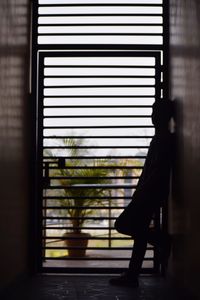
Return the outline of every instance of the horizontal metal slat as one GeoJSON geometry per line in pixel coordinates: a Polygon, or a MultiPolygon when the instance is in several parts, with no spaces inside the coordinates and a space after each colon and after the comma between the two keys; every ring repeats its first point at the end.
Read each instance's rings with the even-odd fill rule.
{"type": "MultiPolygon", "coordinates": [[[[80,219],[88,220],[99,221],[110,220],[114,220],[117,218],[113,217],[95,217],[97,216],[93,217],[88,217],[88,216],[86,217],[70,217],[70,220],[82,220],[80,219]]],[[[44,219],[42,220],[55,220],[53,219],[62,220],[69,220],[69,217],[52,217],[48,216],[47,218],[46,216],[42,218],[44,219]]],[[[54,238],[56,238],[55,236],[54,238]]]]}
{"type": "Polygon", "coordinates": [[[121,3],[116,1],[112,3],[108,3],[111,1],[108,1],[104,3],[97,3],[97,1],[96,1],[93,3],[87,3],[87,1],[83,1],[79,3],[69,3],[67,0],[66,3],[62,2],[63,3],[54,2],[56,3],[51,3],[49,2],[45,4],[39,3],[39,7],[64,7],[62,6],[71,7],[86,7],[90,6],[99,7],[105,6],[106,7],[116,7],[114,6],[123,7],[139,7],[156,7],[163,7],[163,3],[162,2],[158,3],[152,3],[148,1],[145,3],[140,2],[142,1],[138,1],[138,3],[134,3],[133,1],[128,3],[121,1],[121,3]]]}
{"type": "MultiPolygon", "coordinates": [[[[87,166],[78,165],[74,166],[63,166],[62,169],[67,170],[75,170],[77,169],[82,170],[93,169],[91,170],[104,169],[110,169],[114,170],[119,169],[136,169],[138,170],[143,169],[143,165],[139,166],[135,165],[136,166],[119,166],[121,165],[116,166],[110,165],[112,166],[107,165],[109,166],[87,166]]],[[[56,166],[49,166],[49,169],[59,169],[62,167],[56,166]]],[[[45,170],[45,167],[44,168],[45,170]]]]}
{"type": "Polygon", "coordinates": [[[155,75],[123,75],[107,75],[109,76],[103,75],[87,75],[83,76],[75,75],[68,76],[70,75],[56,75],[56,77],[52,74],[53,75],[45,75],[44,78],[59,78],[59,79],[66,78],[73,78],[82,79],[86,78],[89,79],[93,78],[97,79],[102,78],[117,78],[132,79],[136,78],[143,79],[154,79],[155,77],[155,75]]]}
{"type": "MultiPolygon", "coordinates": [[[[43,196],[43,199],[50,200],[54,200],[59,199],[57,200],[66,199],[85,199],[85,197],[81,196],[75,196],[71,197],[63,196],[43,196]]],[[[127,199],[128,200],[132,199],[132,197],[123,196],[119,197],[121,196],[109,196],[109,199],[116,200],[114,199],[119,200],[123,200],[127,199]]],[[[101,197],[99,196],[96,197],[88,196],[87,199],[93,199],[108,200],[108,197],[102,196],[101,197]]]]}
{"type": "MultiPolygon", "coordinates": [[[[126,240],[132,240],[132,238],[130,237],[112,237],[113,242],[114,241],[119,240],[121,241],[126,240]]],[[[59,239],[60,241],[61,237],[59,236],[53,236],[49,237],[43,236],[42,239],[45,240],[55,240],[59,239]]],[[[90,240],[108,240],[111,238],[107,237],[98,237],[100,236],[96,237],[92,236],[91,235],[90,240]]],[[[70,239],[75,240],[79,240],[80,238],[79,236],[79,238],[75,236],[74,237],[70,237],[70,239]]],[[[68,238],[62,236],[62,240],[67,240],[68,238]]],[[[81,237],[81,239],[88,239],[88,237],[81,237]]]]}
{"type": "MultiPolygon", "coordinates": [[[[86,160],[103,159],[145,159],[146,157],[146,155],[141,155],[117,156],[108,156],[104,155],[106,156],[78,156],[78,159],[81,160],[86,160]]],[[[77,160],[77,156],[51,156],[47,155],[49,156],[43,156],[44,162],[49,163],[47,162],[56,161],[62,160],[68,159],[73,160],[73,159],[77,160]]]]}
{"type": "Polygon", "coordinates": [[[137,139],[152,139],[153,136],[135,136],[97,136],[99,135],[93,136],[65,136],[61,135],[61,136],[56,135],[48,136],[45,135],[43,138],[46,140],[47,139],[57,139],[62,138],[67,139],[81,139],[79,140],[84,139],[134,139],[132,140],[137,139]]]}
{"type": "Polygon", "coordinates": [[[144,84],[138,85],[131,84],[129,85],[118,85],[117,86],[115,85],[45,85],[45,89],[56,89],[58,90],[62,88],[63,89],[72,89],[72,88],[76,89],[81,88],[81,89],[85,88],[113,88],[113,87],[120,88],[144,88],[155,87],[155,84],[153,84],[147,85],[149,84],[142,85],[144,84]]]}
{"type": "MultiPolygon", "coordinates": [[[[84,261],[126,261],[130,260],[130,258],[120,257],[114,257],[116,258],[108,257],[92,257],[88,256],[84,257],[66,257],[68,256],[62,257],[51,257],[45,256],[47,257],[43,257],[43,259],[48,260],[64,260],[62,261],[72,260],[79,261],[77,260],[84,261]]],[[[152,260],[152,258],[144,258],[144,261],[152,260]]]]}
{"type": "MultiPolygon", "coordinates": [[[[136,146],[79,146],[79,149],[146,149],[150,148],[148,146],[138,145],[136,146]]],[[[77,147],[69,146],[43,146],[43,149],[77,149],[77,147]]]]}
{"type": "MultiPolygon", "coordinates": [[[[148,26],[159,27],[163,27],[161,23],[146,23],[148,22],[142,23],[144,22],[138,23],[118,23],[86,23],[82,24],[70,23],[69,24],[65,23],[63,24],[55,23],[51,22],[53,23],[40,23],[38,27],[52,27],[68,26],[72,27],[83,26],[87,27],[96,26],[102,27],[107,26],[115,26],[113,27],[124,26],[122,27],[132,26],[136,27],[141,26],[150,27],[148,26]]],[[[154,48],[153,50],[155,50],[154,48]]]]}
{"type": "Polygon", "coordinates": [[[49,126],[44,126],[45,129],[77,129],[110,129],[127,128],[125,129],[134,128],[154,128],[154,126],[152,125],[117,125],[109,125],[91,126],[84,126],[86,125],[79,126],[81,125],[73,126],[61,126],[57,125],[51,126],[47,125],[49,126]]]}
{"type": "Polygon", "coordinates": [[[96,188],[105,189],[110,189],[114,190],[121,189],[132,189],[136,187],[136,185],[129,185],[131,186],[126,185],[122,186],[124,185],[111,186],[107,185],[96,186],[98,185],[91,186],[87,185],[81,186],[70,186],[66,184],[66,186],[62,185],[63,186],[49,186],[45,189],[48,190],[54,190],[65,189],[70,190],[68,191],[73,190],[90,189],[98,189],[96,188]]]}
{"type": "Polygon", "coordinates": [[[115,247],[97,247],[99,248],[95,247],[66,247],[68,248],[64,247],[57,247],[59,246],[55,247],[55,246],[53,247],[47,246],[42,248],[45,250],[61,250],[76,249],[76,250],[79,249],[95,250],[97,251],[102,250],[117,250],[115,251],[122,250],[130,250],[133,248],[129,247],[125,247],[127,248],[123,247],[119,248],[115,247]]]}
{"type": "MultiPolygon", "coordinates": [[[[123,139],[130,139],[128,138],[135,139],[152,139],[153,135],[146,135],[138,136],[140,135],[136,136],[135,135],[131,136],[121,136],[117,135],[113,136],[102,136],[98,135],[94,136],[72,136],[66,135],[68,136],[61,136],[62,138],[75,139],[114,139],[118,138],[123,139]]],[[[59,136],[44,136],[45,139],[58,139],[59,136]]]]}
{"type": "MultiPolygon", "coordinates": [[[[106,95],[108,96],[104,95],[99,96],[91,95],[78,95],[78,97],[82,99],[89,98],[97,98],[101,97],[102,99],[105,98],[114,98],[112,97],[114,96],[106,95]]],[[[149,95],[136,95],[138,96],[134,95],[126,95],[124,96],[123,97],[124,99],[129,98],[134,99],[136,96],[139,100],[139,98],[148,98],[153,99],[151,98],[155,96],[149,95]]],[[[73,95],[67,96],[69,95],[60,95],[52,96],[54,95],[49,95],[47,96],[50,100],[50,98],[56,98],[54,97],[62,99],[63,98],[67,99],[68,98],[77,98],[77,96],[73,95]]],[[[114,97],[116,98],[120,98],[123,96],[119,96],[115,95],[114,97]]],[[[46,96],[44,97],[46,98],[46,96]]]]}
{"type": "MultiPolygon", "coordinates": [[[[147,69],[153,69],[154,71],[155,65],[130,65],[112,65],[106,64],[98,65],[87,65],[89,64],[81,65],[64,65],[66,64],[60,65],[54,65],[49,64],[44,66],[46,70],[53,69],[61,69],[74,68],[72,69],[81,68],[88,68],[87,72],[88,71],[91,69],[102,69],[106,68],[111,69],[132,69],[137,71],[137,69],[141,69],[144,71],[144,75],[145,75],[145,71],[147,71],[147,69]]],[[[122,76],[124,75],[122,74],[118,74],[122,76]]],[[[155,74],[149,74],[152,76],[155,74]]],[[[110,75],[111,77],[113,76],[111,75],[110,75]]],[[[89,75],[89,72],[88,73],[89,75]]]]}
{"type": "MultiPolygon", "coordinates": [[[[59,231],[59,230],[61,231],[65,230],[70,231],[80,229],[79,227],[69,227],[71,226],[65,227],[67,226],[60,227],[53,227],[47,224],[48,225],[42,226],[43,231],[44,230],[49,230],[53,231],[51,230],[59,231]]],[[[105,229],[108,230],[114,230],[114,227],[109,227],[111,226],[104,228],[106,227],[102,227],[98,226],[99,227],[92,226],[88,227],[86,226],[82,226],[81,229],[84,230],[98,230],[102,231],[101,230],[105,231],[105,229]]],[[[59,226],[61,224],[57,225],[59,226]]]]}
{"type": "MultiPolygon", "coordinates": [[[[117,169],[130,170],[128,169],[132,170],[133,169],[138,170],[143,169],[143,164],[142,164],[139,166],[123,166],[119,165],[111,166],[107,165],[109,166],[82,166],[84,165],[76,166],[69,166],[67,165],[61,166],[55,162],[53,163],[48,165],[48,169],[50,170],[52,169],[73,170],[77,170],[75,169],[82,170],[100,170],[98,169],[104,170],[110,169],[108,170],[119,170],[117,169]]],[[[43,167],[43,171],[44,170],[47,168],[46,163],[43,167]]],[[[119,178],[117,175],[115,178],[119,178]]],[[[93,178],[91,175],[90,178],[93,178]]],[[[106,178],[108,178],[107,175],[106,178]]],[[[103,178],[102,176],[101,178],[103,178]]],[[[126,176],[125,178],[127,178],[126,176]]]]}
{"type": "Polygon", "coordinates": [[[149,105],[107,105],[103,104],[105,105],[44,105],[45,108],[50,108],[52,109],[57,108],[61,109],[59,108],[150,108],[153,106],[149,105]]]}
{"type": "Polygon", "coordinates": [[[116,5],[122,7],[130,6],[133,7],[138,7],[136,6],[145,7],[161,7],[162,5],[162,3],[149,3],[147,2],[146,4],[142,3],[116,3],[118,2],[113,3],[109,3],[109,1],[106,3],[91,3],[93,4],[85,3],[78,3],[70,4],[66,2],[65,4],[63,3],[56,3],[53,4],[49,3],[43,4],[39,4],[40,7],[63,7],[63,4],[67,7],[74,7],[78,6],[83,7],[93,6],[95,7],[108,6],[115,7],[116,5]]]}
{"type": "Polygon", "coordinates": [[[111,251],[109,250],[115,250],[116,252],[120,250],[131,251],[131,247],[127,248],[125,248],[123,247],[118,249],[113,247],[112,248],[100,247],[99,248],[93,247],[86,247],[88,248],[82,247],[66,247],[68,248],[64,247],[51,247],[47,246],[49,247],[43,247],[44,250],[70,250],[68,249],[73,250],[71,249],[76,250],[84,249],[96,251],[103,250],[111,251]]]}
{"type": "MultiPolygon", "coordinates": [[[[78,44],[74,43],[70,44],[67,45],[68,50],[72,50],[76,49],[74,48],[75,46],[77,50],[87,50],[89,49],[87,48],[92,46],[93,49],[100,50],[105,50],[105,45],[106,44],[100,44],[98,45],[94,43],[95,44],[91,44],[87,42],[84,44],[78,44]]],[[[163,44],[159,45],[145,45],[140,43],[138,44],[134,44],[134,50],[141,51],[158,51],[160,52],[164,50],[163,44]]],[[[118,45],[116,44],[112,44],[111,42],[107,44],[106,43],[107,48],[111,49],[112,50],[117,50],[115,49],[121,50],[122,46],[126,48],[127,50],[131,50],[133,49],[133,45],[127,44],[128,43],[118,45]]],[[[58,48],[58,45],[51,44],[51,45],[46,44],[42,44],[42,46],[43,51],[49,51],[49,47],[51,47],[51,50],[56,52],[58,48]]],[[[64,51],[66,51],[66,44],[59,44],[59,50],[64,51]]],[[[41,45],[38,45],[37,43],[37,47],[41,48],[41,45]]]]}
{"type": "MultiPolygon", "coordinates": [[[[111,251],[112,250],[116,251],[116,252],[120,250],[123,251],[123,250],[126,251],[131,251],[132,249],[132,247],[123,247],[119,248],[115,247],[97,247],[99,248],[95,247],[67,247],[68,248],[64,247],[52,247],[46,246],[48,247],[44,247],[41,249],[48,250],[64,250],[73,249],[75,250],[84,249],[96,251],[103,250],[111,251]]],[[[150,251],[154,249],[149,247],[146,249],[150,251]]],[[[147,256],[146,258],[148,258],[147,256]]]]}
{"type": "MultiPolygon", "coordinates": [[[[89,226],[81,226],[82,231],[83,230],[90,231],[95,230],[95,235],[99,237],[105,236],[105,232],[110,232],[108,235],[108,239],[117,239],[115,238],[122,240],[124,239],[124,235],[121,235],[116,237],[116,232],[117,232],[115,228],[111,226],[103,226],[105,227],[99,226],[98,227],[87,225],[89,226]],[[97,233],[98,231],[98,235],[97,233]]],[[[43,230],[44,230],[43,232],[48,229],[48,230],[55,231],[56,233],[59,231],[65,231],[71,233],[76,232],[73,230],[80,230],[80,227],[72,227],[68,226],[62,227],[52,227],[51,228],[52,224],[47,224],[46,226],[42,226],[43,230]]],[[[49,237],[50,242],[48,243],[51,243],[59,241],[63,241],[63,235],[60,236],[60,238],[52,239],[52,236],[48,236],[44,235],[43,238],[49,237]]],[[[150,226],[151,228],[155,228],[155,225],[154,227],[152,223],[150,226]]],[[[129,235],[128,240],[131,239],[132,239],[129,235]]],[[[155,217],[151,220],[154,220],[155,222],[155,217]]],[[[74,233],[75,235],[77,234],[75,233],[74,233]]],[[[127,240],[127,235],[126,238],[127,240]]]]}
{"type": "MultiPolygon", "coordinates": [[[[79,206],[73,205],[73,210],[74,209],[80,210],[84,209],[99,210],[103,209],[108,210],[115,209],[119,210],[120,209],[125,209],[125,206],[96,206],[79,206]]],[[[65,206],[43,206],[42,208],[43,210],[47,209],[60,210],[60,209],[63,210],[67,210],[71,208],[72,208],[72,206],[67,206],[67,205],[65,206]]]]}
{"type": "MultiPolygon", "coordinates": [[[[110,175],[98,177],[94,175],[95,176],[90,175],[92,176],[84,176],[84,177],[80,175],[79,176],[74,175],[70,176],[58,176],[60,175],[55,176],[48,174],[49,179],[58,179],[56,180],[61,179],[81,179],[85,178],[87,180],[99,178],[104,179],[109,179],[107,180],[114,179],[116,180],[121,179],[137,179],[141,176],[133,175],[126,175],[128,176],[122,175],[110,175]]],[[[43,170],[45,170],[45,167],[43,167],[43,170]]],[[[59,170],[59,167],[58,168],[59,170]]]]}
{"type": "MultiPolygon", "coordinates": [[[[97,33],[93,34],[95,33],[58,33],[60,32],[56,33],[56,36],[89,36],[122,36],[130,36],[130,35],[130,33],[97,33]]],[[[152,38],[154,37],[163,36],[162,33],[148,33],[148,36],[152,36],[152,38]]],[[[48,36],[50,37],[55,34],[54,33],[48,32],[46,33],[40,33],[39,36],[48,36]]],[[[147,33],[133,33],[131,36],[147,36],[147,33]]]]}
{"type": "Polygon", "coordinates": [[[48,52],[49,53],[46,52],[43,57],[55,58],[80,57],[85,58],[87,57],[92,58],[94,57],[99,58],[104,57],[109,57],[114,58],[119,57],[123,58],[128,57],[132,58],[137,57],[142,57],[159,58],[160,54],[156,52],[156,49],[153,50],[155,51],[147,52],[144,50],[138,51],[136,52],[135,50],[127,48],[127,49],[122,48],[115,50],[111,48],[109,51],[104,49],[103,53],[100,49],[93,49],[90,51],[83,51],[79,49],[75,49],[78,51],[70,50],[72,49],[66,50],[64,51],[66,52],[61,52],[57,48],[57,50],[50,53],[48,52]]]}
{"type": "Polygon", "coordinates": [[[46,115],[43,117],[48,118],[69,118],[67,119],[76,118],[107,118],[117,118],[121,119],[132,118],[144,118],[146,119],[151,118],[151,115],[136,115],[132,114],[132,115],[101,115],[67,115],[69,116],[63,115],[46,115]]]}
{"type": "MultiPolygon", "coordinates": [[[[88,143],[90,139],[91,140],[101,140],[110,139],[108,140],[116,139],[114,140],[121,139],[128,139],[126,140],[132,139],[132,141],[136,141],[140,139],[140,140],[142,139],[149,142],[152,139],[153,135],[144,136],[146,135],[140,136],[127,136],[111,135],[113,136],[107,135],[103,136],[99,135],[92,135],[84,137],[82,136],[75,135],[73,136],[67,135],[61,132],[44,132],[43,138],[46,140],[50,139],[52,140],[56,139],[58,142],[58,140],[69,139],[77,141],[78,140],[83,140],[88,139],[88,143]]],[[[108,156],[107,158],[109,158],[108,156]]]]}
{"type": "MultiPolygon", "coordinates": [[[[93,17],[91,18],[100,17],[147,17],[145,18],[151,17],[156,19],[160,21],[161,23],[161,20],[157,18],[164,16],[163,15],[162,13],[155,14],[157,13],[142,14],[144,13],[112,13],[114,14],[108,13],[109,14],[103,13],[95,14],[79,13],[81,14],[76,13],[72,14],[68,14],[63,12],[64,13],[50,13],[52,14],[45,13],[47,14],[43,13],[39,14],[39,18],[38,19],[47,17],[52,18],[56,17],[59,18],[65,17],[68,18],[75,17],[73,18],[79,17],[83,17],[81,18],[88,17],[93,17]]],[[[40,24],[40,20],[38,23],[40,24]]]]}
{"type": "Polygon", "coordinates": [[[76,179],[80,180],[80,179],[85,181],[89,180],[100,179],[98,178],[105,180],[109,180],[113,179],[115,180],[124,179],[128,180],[129,179],[139,179],[140,176],[103,176],[99,177],[95,176],[83,176],[85,177],[81,176],[50,176],[49,174],[48,179],[51,180],[58,180],[63,179],[68,180],[66,179],[74,180],[78,180],[76,179]]]}

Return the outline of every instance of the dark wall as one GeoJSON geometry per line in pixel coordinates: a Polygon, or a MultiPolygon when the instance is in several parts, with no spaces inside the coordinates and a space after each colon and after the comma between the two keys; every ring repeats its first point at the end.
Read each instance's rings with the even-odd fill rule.
{"type": "Polygon", "coordinates": [[[199,275],[200,265],[200,237],[199,233],[200,227],[200,2],[197,0],[170,0],[170,25],[171,39],[170,43],[171,59],[171,90],[172,98],[176,98],[177,106],[177,151],[176,162],[173,181],[173,189],[172,198],[170,206],[170,230],[174,237],[172,261],[171,262],[171,273],[176,280],[188,286],[196,293],[200,295],[199,275]]]}
{"type": "Polygon", "coordinates": [[[28,267],[28,203],[29,203],[28,190],[29,185],[28,180],[29,176],[28,167],[29,139],[27,117],[27,110],[29,98],[29,34],[30,10],[28,4],[29,0],[1,0],[0,3],[0,181],[1,185],[0,190],[0,224],[1,240],[0,255],[1,259],[0,282],[0,289],[20,276],[27,273],[28,267]]]}

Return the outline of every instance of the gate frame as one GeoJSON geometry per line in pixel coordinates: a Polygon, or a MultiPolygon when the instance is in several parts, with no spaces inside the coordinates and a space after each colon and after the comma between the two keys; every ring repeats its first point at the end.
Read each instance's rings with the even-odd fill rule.
{"type": "MultiPolygon", "coordinates": [[[[42,189],[41,178],[41,168],[38,168],[38,157],[41,157],[42,147],[42,136],[37,135],[40,129],[40,113],[37,112],[41,110],[38,99],[41,97],[41,89],[38,84],[38,68],[40,76],[42,75],[41,65],[38,66],[38,62],[42,55],[43,55],[49,51],[74,51],[73,56],[78,51],[107,51],[117,51],[126,52],[151,53],[155,53],[157,57],[162,50],[163,52],[163,67],[159,69],[163,71],[163,82],[162,86],[163,92],[163,99],[169,99],[169,0],[163,0],[163,46],[153,45],[115,45],[111,44],[101,45],[92,44],[78,45],[40,45],[37,44],[37,26],[38,5],[37,1],[31,1],[31,15],[32,13],[31,26],[31,54],[32,58],[31,65],[31,105],[30,105],[32,113],[31,124],[32,137],[31,150],[31,170],[32,184],[31,188],[32,192],[31,205],[31,231],[30,229],[31,239],[30,246],[32,258],[31,259],[31,272],[34,273],[91,273],[119,273],[121,269],[106,268],[96,269],[88,268],[87,270],[83,269],[63,268],[46,268],[42,266],[42,258],[41,254],[42,236],[41,223],[42,225],[42,202],[40,197],[42,189]]],[[[162,227],[164,231],[167,231],[168,225],[168,208],[164,207],[162,210],[162,227]]],[[[157,258],[155,258],[154,268],[151,268],[151,273],[156,273],[160,271],[164,275],[164,267],[159,264],[157,258]]],[[[141,272],[146,274],[147,268],[141,272]]],[[[155,222],[160,222],[157,218],[155,222]]]]}

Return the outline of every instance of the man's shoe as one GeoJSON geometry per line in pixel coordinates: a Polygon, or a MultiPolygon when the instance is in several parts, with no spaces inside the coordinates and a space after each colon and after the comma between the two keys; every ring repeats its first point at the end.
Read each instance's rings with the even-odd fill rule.
{"type": "Polygon", "coordinates": [[[109,282],[111,285],[120,286],[130,287],[135,288],[139,287],[139,283],[137,278],[133,278],[129,275],[128,275],[125,273],[124,273],[119,276],[120,277],[112,278],[110,279],[109,282]]]}

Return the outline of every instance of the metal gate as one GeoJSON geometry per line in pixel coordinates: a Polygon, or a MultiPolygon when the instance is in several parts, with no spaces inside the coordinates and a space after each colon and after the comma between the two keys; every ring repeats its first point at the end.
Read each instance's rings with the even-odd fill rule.
{"type": "MultiPolygon", "coordinates": [[[[167,85],[163,85],[163,81],[167,80],[167,69],[163,73],[163,68],[167,55],[163,50],[163,13],[164,5],[161,0],[143,1],[90,1],[40,0],[33,8],[33,17],[37,22],[33,28],[33,61],[37,67],[33,68],[33,84],[37,106],[37,155],[36,190],[38,218],[38,265],[40,269],[55,272],[119,272],[127,267],[133,243],[131,239],[116,232],[113,226],[115,219],[129,202],[137,184],[154,130],[151,121],[151,107],[156,98],[160,98],[167,94],[167,85]]],[[[143,272],[157,272],[159,267],[154,247],[148,246],[143,266],[143,272]]],[[[150,226],[160,226],[162,216],[159,211],[150,226]]]]}

